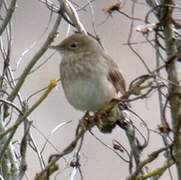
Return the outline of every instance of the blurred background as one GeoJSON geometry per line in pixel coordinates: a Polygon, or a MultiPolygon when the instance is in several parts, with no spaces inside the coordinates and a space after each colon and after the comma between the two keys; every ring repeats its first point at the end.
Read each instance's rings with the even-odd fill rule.
{"type": "MultiPolygon", "coordinates": [[[[88,6],[83,10],[78,11],[80,19],[86,30],[93,34],[95,30],[101,41],[106,52],[112,56],[118,64],[127,82],[127,87],[129,87],[130,82],[139,76],[148,73],[142,62],[130,49],[127,44],[132,20],[124,15],[117,12],[110,14],[106,13],[104,9],[109,7],[118,1],[104,0],[96,0],[91,3],[92,9],[88,6]]],[[[33,122],[33,126],[31,132],[46,163],[50,155],[62,151],[75,138],[75,131],[80,119],[84,114],[83,112],[76,110],[65,99],[60,80],[58,85],[35,111],[31,114],[30,118],[33,122]],[[55,133],[51,134],[53,129],[60,124],[71,121],[71,122],[61,126],[55,133]],[[49,137],[49,141],[54,145],[48,144],[43,136],[49,137]]],[[[55,21],[57,15],[54,13],[51,17],[51,12],[42,1],[35,0],[27,1],[19,0],[12,22],[12,27],[13,37],[10,63],[17,79],[26,66],[45,41],[55,21]],[[36,45],[24,55],[21,61],[19,60],[23,53],[32,46],[36,41],[36,45]]],[[[115,179],[125,179],[129,174],[129,168],[127,163],[122,160],[108,148],[100,142],[87,131],[80,154],[80,159],[82,174],[85,180],[95,180],[102,179],[106,180],[115,179]]],[[[35,68],[48,59],[48,61],[38,69],[29,75],[20,91],[23,99],[27,99],[34,93],[47,86],[53,78],[59,79],[59,65],[61,60],[59,55],[52,50],[48,50],[39,61],[35,68]],[[48,57],[55,53],[51,58],[48,57]]],[[[143,158],[146,158],[148,153],[158,149],[163,146],[161,136],[154,132],[160,123],[160,118],[157,92],[151,94],[149,98],[136,101],[132,103],[132,110],[144,119],[151,131],[149,145],[143,152],[143,158]]],[[[144,22],[135,20],[133,26],[133,32],[131,42],[135,43],[134,47],[136,51],[144,60],[148,67],[152,70],[156,67],[155,55],[154,48],[148,43],[142,43],[146,40],[141,33],[136,31],[137,25],[144,25],[144,22]]],[[[123,146],[129,150],[129,144],[126,136],[124,130],[117,127],[109,134],[102,134],[95,126],[91,131],[107,145],[111,146],[114,139],[120,142],[123,146]]],[[[32,180],[37,172],[41,171],[38,158],[35,152],[29,148],[27,162],[28,166],[27,177],[32,180]]],[[[73,158],[73,153],[58,161],[60,170],[56,174],[56,179],[69,179],[72,169],[69,165],[73,158]]],[[[71,26],[69,34],[67,34],[68,24],[62,19],[57,38],[53,44],[55,45],[70,34],[75,30],[71,26]]],[[[143,20],[149,9],[143,1],[139,1],[135,6],[135,12],[134,17],[139,18],[143,20]]],[[[130,115],[132,120],[142,133],[146,136],[146,131],[141,121],[133,115],[130,115]]],[[[127,1],[121,11],[131,16],[132,10],[132,1],[127,1]]],[[[28,101],[30,106],[39,98],[42,92],[32,96],[28,101]]],[[[73,5],[78,9],[86,4],[88,1],[80,0],[75,1],[78,6],[73,5]]],[[[148,166],[148,171],[156,167],[161,165],[158,159],[157,161],[148,166]]],[[[20,128],[16,134],[16,138],[22,137],[22,131],[20,128]]],[[[161,179],[167,179],[168,170],[161,179]]],[[[152,23],[157,22],[152,16],[152,23]]],[[[78,172],[75,179],[80,179],[78,172]]],[[[123,152],[122,157],[128,158],[123,152]]],[[[173,176],[175,171],[173,170],[173,176]]]]}

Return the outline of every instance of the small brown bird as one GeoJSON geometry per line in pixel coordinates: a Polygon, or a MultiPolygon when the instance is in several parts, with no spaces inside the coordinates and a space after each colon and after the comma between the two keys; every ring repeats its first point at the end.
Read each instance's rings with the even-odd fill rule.
{"type": "Polygon", "coordinates": [[[124,95],[125,91],[125,81],[117,65],[112,58],[105,54],[105,53],[96,41],[86,35],[78,33],[80,34],[74,34],[62,41],[59,45],[49,47],[57,50],[61,54],[62,58],[60,65],[60,74],[63,87],[66,97],[70,104],[74,106],[77,109],[85,111],[91,111],[96,112],[105,108],[111,100],[118,97],[118,92],[124,95]]]}

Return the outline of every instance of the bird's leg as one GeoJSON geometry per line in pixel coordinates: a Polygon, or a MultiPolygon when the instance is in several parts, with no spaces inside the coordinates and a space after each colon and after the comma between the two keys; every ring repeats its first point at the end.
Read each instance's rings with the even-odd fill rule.
{"type": "Polygon", "coordinates": [[[93,118],[94,120],[94,115],[90,115],[90,113],[88,110],[83,117],[79,120],[79,123],[76,130],[76,135],[78,135],[78,134],[80,130],[80,129],[84,129],[85,130],[89,129],[95,124],[93,118]]]}

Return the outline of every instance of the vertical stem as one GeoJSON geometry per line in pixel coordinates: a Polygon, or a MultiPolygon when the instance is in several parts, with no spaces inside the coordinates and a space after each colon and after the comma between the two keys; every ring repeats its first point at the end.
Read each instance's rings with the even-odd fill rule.
{"type": "MultiPolygon", "coordinates": [[[[176,163],[177,169],[178,179],[181,179],[181,131],[180,127],[181,119],[181,111],[180,94],[180,90],[177,71],[176,67],[177,61],[176,57],[174,60],[167,64],[166,70],[168,75],[168,95],[170,106],[172,122],[172,124],[174,135],[174,152],[176,163]]],[[[173,5],[173,4],[172,0],[165,0],[163,4],[166,7],[163,7],[163,11],[162,17],[166,18],[161,20],[165,21],[164,22],[163,27],[164,25],[164,29],[163,33],[165,38],[165,43],[167,58],[167,60],[176,53],[175,46],[173,38],[172,21],[171,21],[173,9],[167,6],[170,5],[168,4],[173,5]]]]}

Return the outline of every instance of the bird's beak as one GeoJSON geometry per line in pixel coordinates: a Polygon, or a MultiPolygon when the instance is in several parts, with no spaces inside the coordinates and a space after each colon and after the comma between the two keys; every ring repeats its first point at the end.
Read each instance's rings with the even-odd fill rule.
{"type": "Polygon", "coordinates": [[[56,49],[54,50],[58,49],[58,46],[49,46],[50,49],[56,49]]]}

